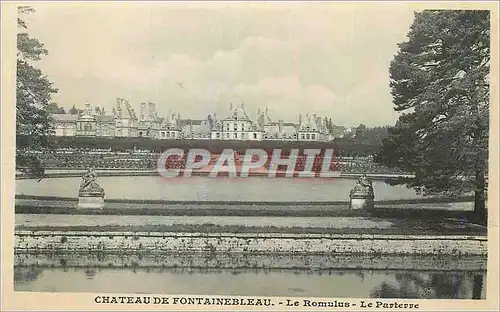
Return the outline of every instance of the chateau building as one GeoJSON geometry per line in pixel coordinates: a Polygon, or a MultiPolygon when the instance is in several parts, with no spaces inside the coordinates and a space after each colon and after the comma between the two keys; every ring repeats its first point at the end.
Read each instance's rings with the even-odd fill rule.
{"type": "Polygon", "coordinates": [[[79,118],[79,114],[54,114],[50,117],[52,117],[52,122],[56,136],[76,136],[77,122],[79,118]]]}
{"type": "Polygon", "coordinates": [[[203,120],[181,119],[181,115],[170,112],[166,117],[159,117],[154,103],[141,103],[138,117],[128,101],[118,98],[112,114],[108,115],[99,110],[93,110],[89,104],[85,104],[85,109],[79,114],[52,114],[52,120],[56,136],[122,137],[138,137],[159,139],[216,140],[242,140],[255,141],[270,140],[293,141],[329,141],[334,139],[319,116],[307,114],[303,117],[300,113],[297,123],[284,122],[283,120],[273,121],[267,108],[263,110],[258,110],[256,119],[252,120],[245,110],[244,104],[236,105],[230,104],[229,113],[226,117],[220,118],[215,114],[210,114],[203,120]]]}
{"type": "Polygon", "coordinates": [[[116,105],[116,112],[114,116],[115,122],[115,137],[137,137],[138,135],[137,127],[138,119],[133,108],[131,106],[129,102],[119,98],[118,97],[116,105]]]}
{"type": "Polygon", "coordinates": [[[262,140],[262,134],[263,130],[258,123],[252,121],[248,116],[244,109],[244,105],[237,106],[230,103],[230,112],[227,117],[221,120],[212,117],[213,122],[213,126],[211,130],[211,138],[217,140],[262,140]]]}

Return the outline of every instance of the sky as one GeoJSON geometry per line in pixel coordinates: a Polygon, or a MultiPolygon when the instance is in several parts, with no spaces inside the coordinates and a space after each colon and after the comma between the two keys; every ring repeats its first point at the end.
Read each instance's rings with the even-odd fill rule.
{"type": "Polygon", "coordinates": [[[30,36],[38,38],[50,53],[36,64],[48,77],[59,91],[53,97],[53,101],[66,108],[74,106],[83,108],[85,103],[111,110],[118,97],[129,100],[138,113],[140,102],[155,102],[160,115],[166,115],[170,111],[181,114],[181,118],[203,119],[212,112],[221,117],[227,116],[230,103],[243,104],[250,117],[255,118],[258,109],[268,108],[272,119],[297,122],[299,114],[313,114],[330,117],[335,125],[355,126],[361,123],[370,126],[394,124],[398,116],[394,111],[389,86],[389,65],[398,49],[397,44],[405,40],[415,13],[408,3],[289,3],[41,3],[32,6],[37,11],[25,17],[30,36]]]}

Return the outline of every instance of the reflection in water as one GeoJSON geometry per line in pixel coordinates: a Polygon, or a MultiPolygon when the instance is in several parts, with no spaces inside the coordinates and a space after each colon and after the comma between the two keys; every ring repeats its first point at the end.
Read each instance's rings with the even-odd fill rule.
{"type": "Polygon", "coordinates": [[[370,293],[370,297],[375,298],[410,298],[433,299],[450,299],[465,298],[464,294],[472,293],[470,299],[481,299],[482,285],[478,283],[483,279],[483,274],[473,276],[469,274],[458,273],[452,274],[431,274],[426,278],[417,273],[406,273],[402,274],[395,274],[396,285],[384,282],[370,293]]]}
{"type": "Polygon", "coordinates": [[[85,271],[85,275],[87,279],[92,279],[97,273],[95,269],[86,269],[85,271]]]}
{"type": "Polygon", "coordinates": [[[474,276],[473,288],[473,292],[472,299],[482,299],[483,287],[484,279],[484,275],[482,274],[478,274],[474,276]]]}
{"type": "Polygon", "coordinates": [[[276,269],[233,269],[134,267],[109,267],[87,268],[65,267],[43,268],[34,266],[14,267],[15,291],[93,292],[154,293],[187,294],[273,296],[359,297],[385,298],[456,299],[485,299],[484,279],[485,272],[442,272],[387,270],[342,269],[322,270],[276,269]]]}
{"type": "Polygon", "coordinates": [[[36,281],[39,277],[42,274],[43,270],[42,268],[38,268],[33,266],[33,267],[26,268],[22,268],[14,267],[14,281],[27,282],[29,282],[36,281]]]}

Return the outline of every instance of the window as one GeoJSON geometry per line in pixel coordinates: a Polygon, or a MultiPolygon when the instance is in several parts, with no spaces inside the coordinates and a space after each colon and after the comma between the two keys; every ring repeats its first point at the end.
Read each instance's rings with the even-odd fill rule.
{"type": "Polygon", "coordinates": [[[236,133],[234,133],[234,138],[237,139],[238,138],[238,134],[236,133]]]}
{"type": "Polygon", "coordinates": [[[311,134],[311,139],[315,139],[315,134],[311,134]]]}
{"type": "Polygon", "coordinates": [[[220,138],[220,134],[218,131],[216,134],[216,138],[219,139],[220,138]]]}
{"type": "Polygon", "coordinates": [[[301,139],[305,139],[305,138],[304,134],[301,134],[301,139]]]}
{"type": "Polygon", "coordinates": [[[308,134],[310,133],[306,134],[306,139],[310,139],[310,134],[308,134]]]}
{"type": "Polygon", "coordinates": [[[226,133],[226,138],[229,138],[229,133],[226,133]]]}
{"type": "Polygon", "coordinates": [[[237,131],[237,125],[235,122],[234,127],[234,131],[237,131]]]}
{"type": "Polygon", "coordinates": [[[245,129],[245,125],[243,124],[241,124],[241,130],[244,131],[245,129]]]}
{"type": "Polygon", "coordinates": [[[257,133],[253,133],[253,138],[256,139],[257,139],[257,133]]]}

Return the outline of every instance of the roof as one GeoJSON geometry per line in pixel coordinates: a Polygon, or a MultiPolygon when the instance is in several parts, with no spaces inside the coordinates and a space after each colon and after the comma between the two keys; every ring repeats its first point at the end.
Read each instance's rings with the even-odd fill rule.
{"type": "Polygon", "coordinates": [[[51,116],[55,122],[56,121],[67,122],[74,121],[78,120],[78,114],[52,114],[51,116]]]}
{"type": "Polygon", "coordinates": [[[303,119],[299,127],[298,131],[312,131],[317,132],[315,131],[320,131],[320,127],[318,126],[317,121],[315,117],[310,115],[306,115],[303,119]]]}
{"type": "Polygon", "coordinates": [[[291,124],[293,125],[287,125],[283,124],[282,131],[282,133],[288,134],[292,134],[296,133],[297,130],[295,125],[291,124]]]}
{"type": "Polygon", "coordinates": [[[180,126],[183,127],[186,125],[192,124],[195,125],[199,125],[206,121],[205,120],[197,119],[180,119],[180,126]]]}
{"type": "Polygon", "coordinates": [[[190,125],[188,124],[183,126],[181,131],[185,134],[193,133],[194,134],[207,134],[211,133],[210,124],[209,126],[208,122],[204,122],[206,123],[198,124],[194,124],[190,125]]]}
{"type": "Polygon", "coordinates": [[[95,117],[97,121],[104,122],[114,122],[115,119],[114,116],[110,115],[96,115],[95,117]]]}
{"type": "Polygon", "coordinates": [[[122,113],[122,118],[129,119],[137,119],[136,115],[134,110],[130,104],[130,102],[123,99],[118,98],[117,101],[117,110],[120,109],[122,113]],[[122,105],[123,103],[125,106],[124,108],[122,105]]]}
{"type": "Polygon", "coordinates": [[[279,123],[273,123],[273,124],[265,126],[265,132],[269,134],[279,134],[291,135],[295,133],[296,133],[297,129],[296,129],[295,125],[289,125],[282,124],[281,131],[280,133],[279,129],[279,123]]]}
{"type": "Polygon", "coordinates": [[[230,114],[223,120],[242,120],[251,121],[246,112],[244,109],[244,105],[242,103],[240,106],[236,105],[231,105],[230,112],[230,114]]]}
{"type": "Polygon", "coordinates": [[[136,115],[134,110],[130,104],[129,101],[125,101],[126,109],[130,118],[133,119],[137,119],[136,115]]]}

